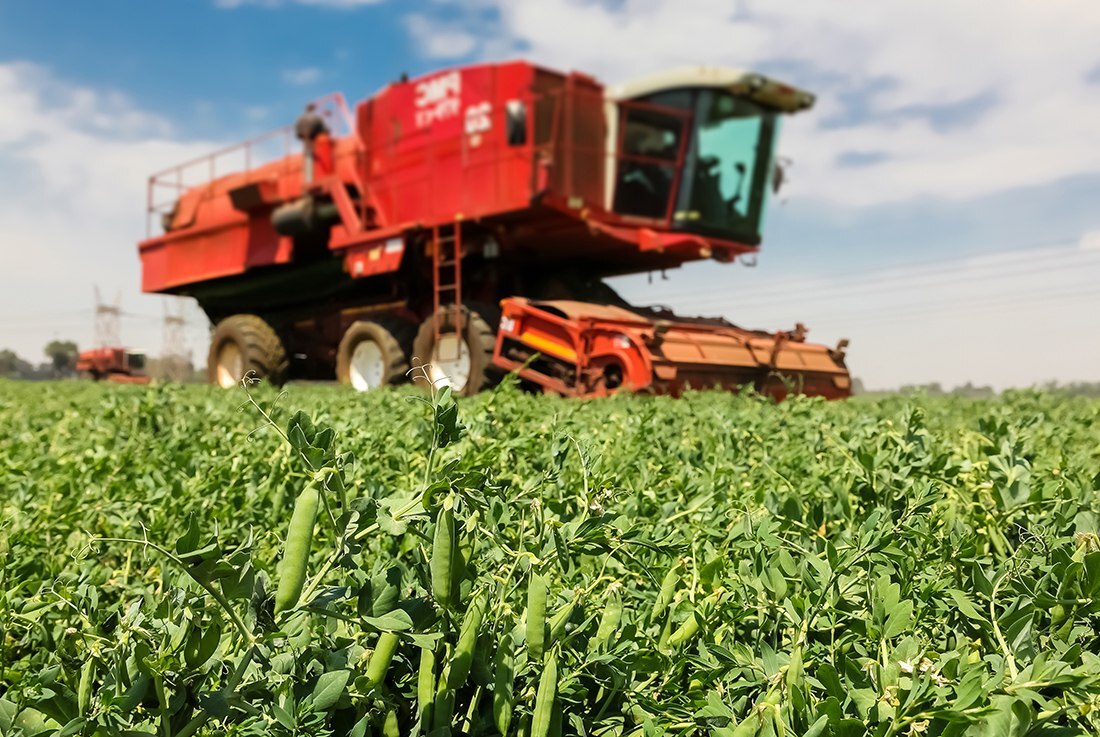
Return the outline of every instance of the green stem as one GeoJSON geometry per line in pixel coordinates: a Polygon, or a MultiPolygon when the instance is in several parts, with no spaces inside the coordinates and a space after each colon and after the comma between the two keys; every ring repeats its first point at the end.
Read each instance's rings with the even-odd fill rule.
{"type": "Polygon", "coordinates": [[[343,553],[346,545],[346,538],[342,537],[334,551],[328,556],[320,569],[306,588],[300,600],[309,601],[325,575],[329,572],[335,563],[343,553]]]}
{"type": "Polygon", "coordinates": [[[154,682],[154,686],[158,702],[159,726],[159,731],[163,737],[171,737],[171,730],[170,717],[168,710],[167,696],[165,690],[163,678],[163,674],[154,674],[153,678],[154,682]]]}
{"type": "Polygon", "coordinates": [[[994,585],[991,594],[989,608],[990,616],[995,636],[1005,657],[1006,665],[1013,682],[1018,678],[1018,672],[1014,657],[1001,631],[995,611],[996,600],[999,587],[1005,581],[1010,573],[1006,572],[1000,576],[994,585]]]}
{"type": "MultiPolygon", "coordinates": [[[[222,690],[227,698],[234,691],[241,681],[257,650],[254,644],[244,655],[230,676],[222,690]]],[[[190,737],[202,727],[212,717],[209,713],[203,710],[182,728],[174,737],[190,737]]]]}

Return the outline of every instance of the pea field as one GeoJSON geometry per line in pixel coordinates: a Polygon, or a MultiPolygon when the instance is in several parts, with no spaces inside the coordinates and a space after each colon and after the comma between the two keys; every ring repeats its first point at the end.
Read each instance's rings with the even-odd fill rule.
{"type": "Polygon", "coordinates": [[[797,398],[778,404],[757,396],[716,393],[578,401],[530,395],[509,384],[469,400],[408,389],[359,394],[330,386],[246,387],[227,391],[195,386],[0,382],[0,735],[420,735],[623,736],[1100,735],[1100,402],[1029,389],[988,400],[901,397],[834,402],[797,398]]]}

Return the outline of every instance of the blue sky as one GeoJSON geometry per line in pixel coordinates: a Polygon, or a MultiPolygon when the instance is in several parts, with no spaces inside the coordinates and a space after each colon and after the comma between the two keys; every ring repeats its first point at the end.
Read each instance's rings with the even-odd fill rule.
{"type": "MultiPolygon", "coordinates": [[[[161,298],[139,295],[135,242],[143,235],[143,181],[147,173],[223,144],[291,122],[305,100],[334,89],[360,100],[405,71],[413,75],[468,61],[524,57],[558,68],[579,68],[612,83],[674,65],[750,66],[816,91],[817,107],[786,122],[780,153],[793,159],[790,187],[772,208],[757,268],[694,265],[661,279],[632,278],[617,284],[633,300],[722,315],[752,327],[779,329],[801,319],[823,343],[850,337],[852,372],[874,387],[929,381],[1024,385],[1049,379],[1100,381],[1100,295],[1088,287],[1100,277],[1100,63],[1100,4],[1086,0],[1040,3],[1006,0],[992,17],[983,0],[856,0],[801,3],[794,0],[470,0],[190,0],[175,2],[0,2],[0,342],[34,359],[51,336],[91,340],[91,282],[122,296],[124,308],[138,316],[123,321],[123,339],[154,353],[160,348],[161,298]]],[[[201,364],[205,349],[200,317],[193,311],[192,349],[201,364]]]]}
{"type": "MultiPolygon", "coordinates": [[[[405,14],[391,4],[365,5],[355,9],[293,4],[277,7],[261,3],[228,7],[206,0],[180,0],[176,2],[139,2],[132,0],[105,0],[98,2],[8,2],[0,6],[0,53],[9,60],[30,60],[43,65],[68,82],[89,87],[116,89],[143,107],[169,118],[182,136],[215,137],[241,135],[265,120],[249,111],[264,110],[272,125],[298,112],[302,100],[319,91],[340,90],[352,98],[366,96],[407,68],[410,72],[425,71],[433,64],[413,53],[404,25],[405,14]]],[[[402,3],[407,10],[422,3],[402,3]]]]}

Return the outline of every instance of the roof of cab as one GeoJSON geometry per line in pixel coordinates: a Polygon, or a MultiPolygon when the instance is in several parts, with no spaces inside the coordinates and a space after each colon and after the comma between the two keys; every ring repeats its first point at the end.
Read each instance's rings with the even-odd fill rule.
{"type": "Polygon", "coordinates": [[[611,100],[626,100],[639,98],[667,90],[689,88],[724,88],[735,95],[746,97],[766,106],[785,112],[794,112],[807,109],[813,105],[815,96],[811,93],[751,71],[736,68],[701,66],[690,66],[663,71],[607,88],[606,95],[611,100]]]}

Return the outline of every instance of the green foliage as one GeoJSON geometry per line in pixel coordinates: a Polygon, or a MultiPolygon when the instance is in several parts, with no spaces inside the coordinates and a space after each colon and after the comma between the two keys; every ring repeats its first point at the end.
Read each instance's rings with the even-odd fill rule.
{"type": "Polygon", "coordinates": [[[77,345],[72,341],[51,340],[44,348],[44,353],[50,360],[55,371],[60,372],[71,372],[75,366],[79,352],[77,345]]]}
{"type": "Polygon", "coordinates": [[[328,387],[293,387],[288,395],[253,386],[249,397],[203,387],[68,385],[0,383],[5,432],[0,438],[0,735],[146,735],[563,735],[1080,735],[1100,733],[1100,403],[1032,390],[979,401],[931,397],[830,402],[797,397],[778,406],[755,396],[700,393],[677,399],[623,396],[591,403],[525,395],[510,386],[467,401],[395,390],[358,395],[328,387]],[[275,598],[295,501],[310,486],[321,492],[314,535],[295,549],[307,562],[301,592],[276,613],[275,598]]]}

